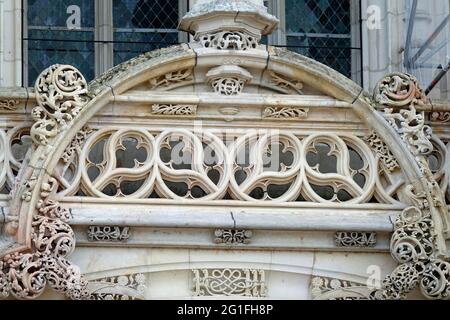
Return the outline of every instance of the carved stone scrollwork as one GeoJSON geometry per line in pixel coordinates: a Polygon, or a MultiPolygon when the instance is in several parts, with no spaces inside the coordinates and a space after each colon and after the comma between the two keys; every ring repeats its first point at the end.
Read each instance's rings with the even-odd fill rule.
{"type": "Polygon", "coordinates": [[[266,292],[265,274],[264,270],[218,269],[211,270],[204,269],[200,270],[192,270],[194,274],[194,296],[217,296],[266,297],[266,292]]]}
{"type": "Polygon", "coordinates": [[[403,73],[392,73],[385,76],[376,86],[374,96],[374,100],[379,104],[393,108],[399,108],[414,105],[426,105],[427,99],[423,91],[419,86],[417,78],[411,75],[403,73]]]}
{"type": "Polygon", "coordinates": [[[66,163],[70,163],[73,159],[77,152],[81,154],[81,149],[90,133],[94,132],[93,131],[92,129],[87,126],[86,125],[83,129],[78,132],[68,148],[67,148],[62,156],[62,160],[66,163]]]}
{"type": "Polygon", "coordinates": [[[292,119],[294,120],[307,118],[309,110],[308,108],[283,107],[267,107],[263,112],[263,118],[266,119],[292,119]]]}
{"type": "Polygon", "coordinates": [[[144,300],[144,296],[146,289],[146,278],[144,274],[135,274],[133,275],[110,277],[94,281],[90,281],[88,287],[90,295],[89,300],[144,300]]]}
{"type": "Polygon", "coordinates": [[[376,132],[373,131],[371,134],[364,139],[368,144],[375,152],[379,156],[382,165],[385,170],[391,173],[400,167],[397,161],[392,153],[389,149],[387,145],[379,137],[376,132]]]}
{"type": "Polygon", "coordinates": [[[335,242],[337,247],[374,247],[377,242],[377,234],[373,232],[337,232],[335,235],[335,242]]]}
{"type": "Polygon", "coordinates": [[[89,100],[86,80],[83,76],[76,68],[66,65],[53,65],[42,72],[37,81],[35,87],[38,106],[32,110],[32,118],[35,122],[31,129],[31,136],[34,142],[38,145],[47,145],[49,140],[53,138],[67,127],[79,113],[89,100]]]}
{"type": "Polygon", "coordinates": [[[14,111],[18,109],[20,102],[20,101],[12,99],[8,99],[6,100],[0,100],[0,110],[10,111],[14,111]]]}
{"type": "Polygon", "coordinates": [[[401,264],[384,280],[382,294],[385,299],[405,299],[408,293],[412,291],[418,286],[425,297],[432,299],[448,299],[450,291],[450,264],[438,258],[435,252],[436,240],[436,235],[432,219],[430,214],[428,204],[422,210],[416,207],[412,207],[405,209],[395,224],[396,229],[391,241],[391,253],[394,259],[401,264]]]}
{"type": "Polygon", "coordinates": [[[398,113],[393,113],[393,109],[386,109],[384,115],[393,128],[397,130],[401,137],[407,144],[410,150],[415,156],[422,155],[429,155],[433,150],[433,146],[430,140],[432,135],[432,131],[431,127],[425,125],[425,120],[424,113],[418,113],[412,104],[409,110],[402,110],[398,113]]]}
{"type": "Polygon", "coordinates": [[[253,235],[252,231],[246,230],[229,230],[219,229],[215,231],[215,243],[218,244],[249,244],[250,240],[253,235]]]}
{"type": "Polygon", "coordinates": [[[196,105],[164,105],[156,104],[152,106],[152,114],[157,115],[168,115],[185,116],[189,116],[196,115],[198,106],[196,105]]]}
{"type": "Polygon", "coordinates": [[[425,116],[424,112],[416,112],[416,106],[426,105],[427,99],[419,85],[416,78],[410,75],[401,73],[394,73],[388,75],[379,82],[375,90],[374,97],[375,101],[382,106],[388,107],[384,113],[384,117],[406,143],[413,155],[417,156],[422,155],[427,155],[433,151],[433,146],[430,140],[432,132],[431,128],[425,125],[425,116]],[[403,107],[409,107],[409,110],[402,109],[397,112],[394,110],[403,107]]]}
{"type": "Polygon", "coordinates": [[[431,141],[431,128],[425,125],[425,112],[417,112],[415,107],[424,105],[428,100],[419,86],[416,78],[410,75],[399,73],[393,73],[382,79],[375,89],[374,98],[379,105],[391,108],[385,110],[384,117],[397,132],[414,156],[423,175],[422,186],[408,186],[405,190],[410,200],[414,203],[414,207],[406,208],[397,219],[395,225],[395,231],[391,240],[391,253],[394,259],[400,264],[383,282],[382,296],[386,299],[404,299],[413,290],[419,286],[424,296],[430,299],[448,299],[450,291],[449,280],[450,263],[442,260],[442,224],[448,231],[447,209],[444,203],[444,197],[429,166],[426,156],[432,153],[434,147],[431,141]],[[409,109],[400,109],[404,107],[409,107],[409,109]]]}
{"type": "Polygon", "coordinates": [[[68,222],[71,216],[69,211],[60,206],[58,202],[52,200],[48,197],[56,192],[57,184],[54,178],[49,177],[47,182],[43,183],[41,187],[41,194],[42,198],[37,205],[37,211],[33,218],[31,240],[32,238],[32,248],[26,252],[18,252],[4,256],[0,264],[0,293],[5,297],[12,295],[18,299],[34,299],[41,295],[48,285],[58,292],[65,294],[70,299],[83,299],[89,297],[86,289],[87,283],[83,278],[79,268],[69,262],[67,258],[73,251],[75,247],[75,239],[74,234],[68,222]]]}
{"type": "Polygon", "coordinates": [[[318,277],[312,279],[311,288],[311,292],[313,300],[377,300],[382,298],[380,292],[375,288],[370,288],[364,285],[348,281],[318,277]]]}
{"type": "Polygon", "coordinates": [[[430,114],[430,120],[435,122],[446,123],[450,122],[450,112],[434,112],[430,114]]]}
{"type": "Polygon", "coordinates": [[[221,31],[219,32],[210,34],[202,35],[199,40],[204,48],[212,48],[220,50],[225,50],[229,49],[238,50],[243,50],[256,49],[258,45],[258,39],[255,37],[242,32],[232,31],[221,31]]]}

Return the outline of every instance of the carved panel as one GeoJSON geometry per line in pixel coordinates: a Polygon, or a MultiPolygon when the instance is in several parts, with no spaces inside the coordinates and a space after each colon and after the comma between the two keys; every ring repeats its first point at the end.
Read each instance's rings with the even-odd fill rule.
{"type": "Polygon", "coordinates": [[[304,86],[302,82],[298,81],[299,80],[290,79],[284,76],[274,72],[270,72],[271,81],[274,85],[278,87],[287,93],[291,93],[298,94],[302,95],[303,94],[302,90],[304,86]]]}
{"type": "Polygon", "coordinates": [[[450,112],[432,112],[430,115],[430,120],[435,122],[446,123],[450,122],[450,112]]]}
{"type": "Polygon", "coordinates": [[[231,245],[240,244],[249,244],[253,235],[252,231],[247,230],[219,229],[215,231],[215,243],[220,244],[227,244],[231,245]]]}
{"type": "Polygon", "coordinates": [[[194,296],[200,296],[204,297],[209,296],[254,297],[258,298],[266,296],[266,291],[265,274],[264,270],[218,269],[211,270],[204,269],[200,270],[193,270],[194,278],[194,296]]]}
{"type": "Polygon", "coordinates": [[[307,117],[308,115],[309,109],[307,108],[284,107],[283,107],[268,107],[264,109],[263,114],[263,118],[266,119],[293,119],[291,120],[299,119],[303,119],[307,117]]]}
{"type": "Polygon", "coordinates": [[[164,75],[154,78],[149,81],[150,87],[151,90],[159,89],[163,89],[175,85],[185,84],[193,81],[193,71],[192,67],[187,69],[184,69],[168,73],[164,75]]]}
{"type": "Polygon", "coordinates": [[[111,277],[89,282],[88,289],[90,295],[89,300],[145,300],[146,282],[146,277],[142,274],[134,274],[131,275],[111,277]]]}
{"type": "Polygon", "coordinates": [[[130,237],[130,227],[104,226],[90,226],[87,232],[88,237],[89,241],[108,242],[127,242],[130,237]]]}
{"type": "Polygon", "coordinates": [[[18,109],[20,102],[20,101],[12,99],[9,99],[5,100],[0,100],[0,111],[4,110],[5,111],[14,111],[18,109]]]}
{"type": "Polygon", "coordinates": [[[337,232],[335,235],[335,243],[337,247],[360,247],[358,248],[367,247],[374,247],[377,242],[377,234],[373,232],[337,232]]]}
{"type": "Polygon", "coordinates": [[[208,34],[204,35],[200,37],[199,41],[204,48],[212,48],[220,50],[225,50],[229,49],[238,50],[243,50],[256,49],[258,45],[258,39],[255,37],[242,32],[234,31],[221,31],[216,33],[208,34]]]}
{"type": "Polygon", "coordinates": [[[157,115],[166,115],[185,116],[189,116],[196,115],[197,111],[197,105],[164,105],[156,104],[152,106],[152,114],[157,115]]]}
{"type": "Polygon", "coordinates": [[[320,277],[316,277],[312,279],[311,288],[312,300],[375,300],[382,299],[380,292],[375,288],[369,288],[364,285],[348,281],[320,277]]]}

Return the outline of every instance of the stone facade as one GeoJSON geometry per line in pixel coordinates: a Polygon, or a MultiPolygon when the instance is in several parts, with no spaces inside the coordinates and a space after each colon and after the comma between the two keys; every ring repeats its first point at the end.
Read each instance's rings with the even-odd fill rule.
{"type": "Polygon", "coordinates": [[[275,30],[278,20],[267,13],[262,0],[220,1],[199,1],[179,26],[193,35],[193,42],[143,54],[110,70],[88,84],[82,74],[72,66],[54,65],[43,71],[33,89],[0,89],[0,287],[0,296],[6,299],[199,299],[207,297],[294,299],[447,299],[450,269],[447,246],[450,235],[450,181],[448,103],[429,101],[415,76],[397,72],[396,66],[380,66],[377,82],[367,84],[373,95],[339,73],[315,61],[289,51],[260,44],[261,37],[275,30]]]}

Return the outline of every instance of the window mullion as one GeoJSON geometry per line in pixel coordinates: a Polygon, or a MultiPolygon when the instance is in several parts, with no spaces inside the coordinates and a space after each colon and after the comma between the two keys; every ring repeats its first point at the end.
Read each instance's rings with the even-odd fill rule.
{"type": "Polygon", "coordinates": [[[113,0],[95,0],[96,21],[95,32],[95,42],[96,40],[95,49],[96,63],[95,68],[96,76],[103,73],[114,66],[113,51],[114,30],[113,29],[113,0]]]}

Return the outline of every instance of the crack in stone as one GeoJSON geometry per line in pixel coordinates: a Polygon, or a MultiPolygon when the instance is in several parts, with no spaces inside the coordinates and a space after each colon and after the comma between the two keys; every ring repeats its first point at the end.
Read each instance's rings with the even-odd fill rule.
{"type": "Polygon", "coordinates": [[[234,229],[236,229],[237,225],[237,223],[234,216],[233,212],[230,212],[232,220],[233,220],[234,225],[234,229]]]}

